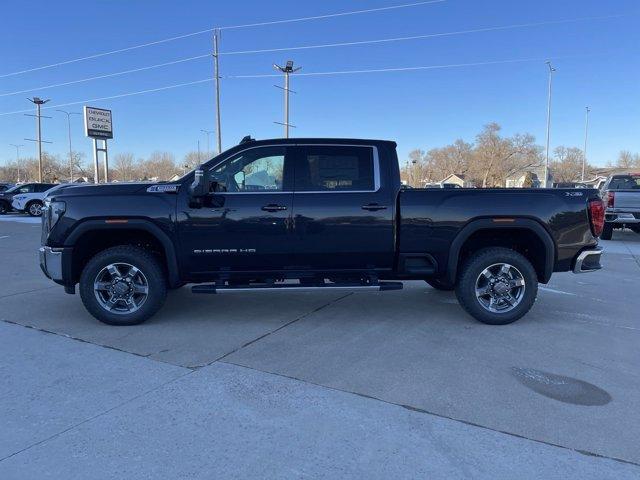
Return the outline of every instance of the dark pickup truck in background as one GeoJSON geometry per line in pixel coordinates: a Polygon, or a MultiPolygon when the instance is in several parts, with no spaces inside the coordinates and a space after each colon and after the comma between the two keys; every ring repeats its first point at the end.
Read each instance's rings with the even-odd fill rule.
{"type": "Polygon", "coordinates": [[[73,294],[78,283],[82,301],[90,313],[103,322],[118,325],[137,324],[149,318],[161,307],[168,289],[194,282],[193,293],[219,293],[261,290],[275,291],[316,289],[389,290],[402,288],[401,280],[424,280],[437,289],[455,290],[460,303],[470,315],[487,324],[505,324],[517,320],[529,310],[536,299],[538,283],[547,283],[553,272],[586,272],[600,269],[601,250],[597,245],[604,221],[604,206],[595,189],[402,189],[394,141],[338,139],[281,139],[257,141],[247,139],[174,182],[155,184],[112,184],[72,187],[45,200],[40,261],[44,274],[73,294]]]}

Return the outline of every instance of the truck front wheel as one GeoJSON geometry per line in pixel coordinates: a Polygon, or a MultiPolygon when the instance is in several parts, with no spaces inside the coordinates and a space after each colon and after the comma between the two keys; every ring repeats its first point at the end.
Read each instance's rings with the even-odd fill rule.
{"type": "Polygon", "coordinates": [[[110,248],[99,253],[89,260],[81,274],[79,289],[84,306],[94,317],[104,323],[112,325],[133,325],[142,323],[158,311],[165,301],[167,290],[167,283],[162,267],[156,257],[144,249],[132,246],[123,245],[110,248]]]}
{"type": "Polygon", "coordinates": [[[537,276],[535,270],[529,261],[522,254],[507,248],[498,247],[482,249],[476,252],[468,258],[461,270],[460,276],[456,286],[456,295],[462,307],[473,317],[483,323],[494,325],[503,325],[511,323],[519,319],[529,311],[536,299],[538,286],[537,276]]]}

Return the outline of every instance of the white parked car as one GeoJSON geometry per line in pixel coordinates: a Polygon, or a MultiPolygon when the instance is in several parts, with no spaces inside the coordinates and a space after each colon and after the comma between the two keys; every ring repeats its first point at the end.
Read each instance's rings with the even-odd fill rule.
{"type": "Polygon", "coordinates": [[[78,184],[58,184],[42,192],[21,193],[13,196],[12,201],[12,206],[14,210],[36,217],[41,215],[44,198],[60,189],[78,184]]]}

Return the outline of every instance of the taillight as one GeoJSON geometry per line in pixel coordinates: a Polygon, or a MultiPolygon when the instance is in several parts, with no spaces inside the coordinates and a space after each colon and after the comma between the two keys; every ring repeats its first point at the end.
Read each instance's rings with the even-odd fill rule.
{"type": "Polygon", "coordinates": [[[614,208],[615,204],[615,192],[610,191],[608,192],[607,193],[607,208],[614,208]]]}
{"type": "Polygon", "coordinates": [[[589,201],[588,206],[591,230],[595,237],[599,237],[603,231],[605,214],[604,202],[600,199],[594,199],[589,201]]]}

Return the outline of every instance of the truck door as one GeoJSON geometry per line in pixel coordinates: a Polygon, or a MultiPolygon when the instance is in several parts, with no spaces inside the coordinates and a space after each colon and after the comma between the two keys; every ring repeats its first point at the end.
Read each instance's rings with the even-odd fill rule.
{"type": "Polygon", "coordinates": [[[364,145],[298,145],[295,149],[295,174],[293,208],[293,227],[296,257],[296,266],[306,270],[387,270],[393,268],[394,254],[394,218],[395,198],[390,187],[381,182],[380,160],[377,147],[364,145]]]}
{"type": "Polygon", "coordinates": [[[218,191],[209,194],[201,208],[189,208],[187,194],[181,196],[178,217],[184,264],[188,272],[203,274],[226,272],[262,272],[270,270],[278,270],[291,262],[293,250],[289,225],[292,208],[292,177],[289,173],[287,146],[263,146],[249,148],[230,157],[209,172],[219,181],[218,191]]]}

